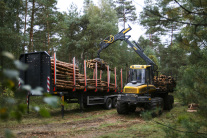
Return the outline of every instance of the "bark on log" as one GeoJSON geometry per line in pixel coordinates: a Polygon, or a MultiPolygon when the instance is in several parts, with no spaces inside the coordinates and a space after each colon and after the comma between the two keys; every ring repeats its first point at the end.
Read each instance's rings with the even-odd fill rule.
{"type": "MultiPolygon", "coordinates": [[[[56,86],[57,90],[63,90],[70,91],[74,88],[73,75],[73,64],[64,62],[57,60],[56,61],[56,86]]],[[[90,79],[87,75],[87,89],[90,90],[95,90],[96,88],[100,91],[106,91],[108,88],[108,83],[99,79],[97,81],[97,88],[96,85],[96,80],[94,79],[90,79]]],[[[76,89],[80,90],[84,90],[85,88],[85,79],[84,74],[80,74],[77,66],[74,67],[76,67],[75,71],[76,81],[76,89]]],[[[96,61],[94,60],[90,60],[90,62],[88,62],[88,66],[94,68],[95,66],[96,61]]],[[[53,71],[54,73],[54,61],[55,60],[51,59],[51,63],[52,77],[54,76],[53,71]]],[[[115,84],[111,83],[110,83],[109,87],[110,91],[116,90],[115,89],[115,84]]],[[[104,63],[104,67],[99,61],[98,66],[98,68],[106,69],[107,67],[104,63]]],[[[54,80],[51,81],[54,82],[54,80]]]]}

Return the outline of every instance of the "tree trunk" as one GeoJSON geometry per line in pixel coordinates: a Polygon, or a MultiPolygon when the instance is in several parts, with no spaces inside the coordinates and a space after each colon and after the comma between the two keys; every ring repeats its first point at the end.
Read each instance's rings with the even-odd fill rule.
{"type": "Polygon", "coordinates": [[[151,32],[149,35],[150,43],[151,48],[153,45],[152,46],[153,43],[152,36],[151,32]]]}
{"type": "Polygon", "coordinates": [[[32,9],[31,23],[30,30],[30,35],[29,48],[29,52],[34,52],[33,41],[33,28],[34,24],[33,26],[34,20],[34,14],[35,10],[34,12],[35,8],[35,0],[33,0],[32,9]]]}
{"type": "Polygon", "coordinates": [[[85,53],[85,48],[81,54],[81,63],[80,70],[84,75],[84,67],[85,53]]]}
{"type": "Polygon", "coordinates": [[[172,44],[173,34],[173,23],[172,25],[172,29],[171,42],[171,46],[172,48],[172,44]]]}
{"type": "Polygon", "coordinates": [[[49,28],[48,15],[47,13],[47,38],[48,48],[47,48],[49,55],[50,53],[50,39],[49,28]]]}
{"type": "MultiPolygon", "coordinates": [[[[27,18],[27,0],[26,0],[25,4],[26,2],[25,13],[25,18],[24,31],[24,38],[26,34],[26,30],[27,18]]],[[[24,53],[24,49],[26,44],[25,37],[24,39],[24,43],[22,49],[23,51],[22,52],[24,53]]]]}
{"type": "Polygon", "coordinates": [[[124,6],[123,10],[124,22],[124,28],[125,30],[125,26],[126,19],[125,15],[126,17],[125,12],[125,7],[123,2],[123,8],[124,6]]]}
{"type": "MultiPolygon", "coordinates": [[[[16,33],[19,34],[20,34],[20,29],[21,31],[20,27],[21,29],[20,24],[21,20],[19,16],[20,16],[20,7],[19,4],[16,10],[16,33]]],[[[19,39],[15,45],[16,49],[16,51],[14,53],[15,57],[19,57],[17,56],[20,55],[21,47],[21,43],[22,45],[21,40],[19,42],[19,39]]]]}

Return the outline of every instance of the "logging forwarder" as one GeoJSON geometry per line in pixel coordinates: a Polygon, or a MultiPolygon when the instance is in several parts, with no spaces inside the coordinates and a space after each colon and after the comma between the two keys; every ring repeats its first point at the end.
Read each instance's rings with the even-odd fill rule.
{"type": "Polygon", "coordinates": [[[100,44],[100,48],[97,53],[97,56],[96,60],[101,60],[100,58],[100,54],[102,50],[106,48],[110,45],[118,40],[124,41],[143,59],[146,63],[146,65],[132,65],[130,66],[128,82],[127,83],[124,87],[124,89],[123,93],[118,96],[117,101],[117,106],[116,106],[118,114],[126,114],[130,112],[134,112],[136,109],[136,107],[141,107],[142,109],[153,110],[152,114],[153,116],[160,115],[164,109],[170,110],[171,109],[174,102],[174,99],[172,95],[168,95],[170,94],[168,93],[173,91],[166,91],[168,90],[163,91],[156,87],[155,88],[154,82],[154,78],[157,73],[157,65],[148,57],[144,54],[144,50],[142,49],[138,43],[134,42],[133,43],[129,41],[130,35],[126,35],[126,33],[133,29],[129,26],[128,28],[122,30],[118,33],[115,36],[111,35],[104,39],[100,44]]]}

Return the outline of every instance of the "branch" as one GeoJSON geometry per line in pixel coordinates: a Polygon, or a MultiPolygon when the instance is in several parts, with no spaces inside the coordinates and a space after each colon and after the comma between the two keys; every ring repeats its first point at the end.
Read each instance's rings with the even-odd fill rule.
{"type": "Polygon", "coordinates": [[[148,11],[154,15],[155,15],[162,18],[166,19],[166,20],[179,23],[184,24],[198,26],[207,26],[207,24],[198,24],[186,22],[181,21],[177,21],[177,20],[165,17],[159,14],[154,14],[156,13],[145,8],[144,9],[148,11]]]}
{"type": "Polygon", "coordinates": [[[194,13],[188,10],[184,7],[176,0],[174,0],[179,6],[190,14],[192,13],[194,13]]]}
{"type": "MultiPolygon", "coordinates": [[[[200,41],[204,46],[205,48],[207,46],[204,42],[204,40],[200,38],[197,34],[196,32],[195,35],[200,41]]],[[[199,45],[199,47],[200,47],[200,46],[199,45]]]]}
{"type": "Polygon", "coordinates": [[[153,121],[156,123],[169,128],[173,130],[178,132],[187,133],[200,134],[207,135],[207,133],[194,132],[186,131],[177,130],[177,129],[171,127],[156,121],[153,121]]]}
{"type": "Polygon", "coordinates": [[[205,48],[206,46],[207,48],[207,46],[202,40],[202,42],[205,48]]]}
{"type": "Polygon", "coordinates": [[[176,0],[174,0],[180,7],[190,14],[194,14],[203,15],[207,15],[203,10],[203,13],[198,13],[190,11],[184,7],[176,0]]]}

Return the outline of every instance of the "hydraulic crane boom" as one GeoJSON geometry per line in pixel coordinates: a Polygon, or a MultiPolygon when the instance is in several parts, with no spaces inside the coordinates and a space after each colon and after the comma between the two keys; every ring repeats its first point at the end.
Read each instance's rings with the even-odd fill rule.
{"type": "Polygon", "coordinates": [[[122,30],[114,36],[111,35],[105,39],[100,43],[100,48],[97,53],[98,60],[100,57],[100,52],[114,42],[116,42],[118,40],[124,41],[131,46],[134,51],[149,65],[153,66],[152,67],[153,72],[156,71],[156,67],[157,67],[155,63],[148,57],[143,53],[143,49],[135,42],[134,41],[135,45],[131,42],[129,41],[130,35],[124,35],[132,29],[130,26],[126,29],[124,29],[122,30]]]}
{"type": "Polygon", "coordinates": [[[129,28],[121,30],[120,32],[115,35],[116,36],[110,35],[110,36],[106,38],[101,42],[100,42],[99,46],[100,44],[100,48],[97,53],[97,57],[100,58],[100,52],[104,49],[108,47],[109,45],[118,40],[125,40],[125,34],[131,30],[131,29],[130,25],[129,28]]]}

